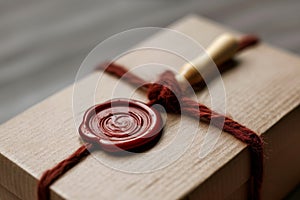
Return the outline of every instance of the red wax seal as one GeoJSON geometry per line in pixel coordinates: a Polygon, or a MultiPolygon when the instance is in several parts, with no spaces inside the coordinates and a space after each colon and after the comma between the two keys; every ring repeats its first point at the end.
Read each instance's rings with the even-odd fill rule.
{"type": "Polygon", "coordinates": [[[96,105],[87,110],[85,114],[82,122],[79,128],[79,132],[82,138],[87,142],[97,143],[106,151],[114,152],[124,150],[128,150],[140,147],[152,141],[160,135],[162,128],[162,120],[159,112],[140,101],[127,99],[114,99],[101,104],[96,105]]]}

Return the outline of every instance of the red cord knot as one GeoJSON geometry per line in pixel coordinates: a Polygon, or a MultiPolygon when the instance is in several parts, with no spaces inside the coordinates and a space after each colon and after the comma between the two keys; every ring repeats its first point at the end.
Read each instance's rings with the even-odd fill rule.
{"type": "Polygon", "coordinates": [[[159,80],[155,83],[151,84],[148,89],[148,98],[150,101],[147,105],[159,104],[163,106],[166,110],[167,112],[172,113],[181,113],[180,107],[181,100],[183,96],[183,93],[176,79],[175,78],[174,73],[170,71],[167,71],[160,75],[159,80]]]}

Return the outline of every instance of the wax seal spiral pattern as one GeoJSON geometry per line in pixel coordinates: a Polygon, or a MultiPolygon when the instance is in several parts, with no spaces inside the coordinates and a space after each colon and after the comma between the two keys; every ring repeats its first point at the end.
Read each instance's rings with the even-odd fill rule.
{"type": "Polygon", "coordinates": [[[162,128],[162,120],[159,112],[140,101],[127,99],[114,99],[94,106],[87,110],[83,118],[83,121],[79,128],[79,133],[84,141],[99,144],[101,148],[107,151],[113,152],[132,149],[140,147],[145,144],[152,141],[160,135],[162,128]]]}

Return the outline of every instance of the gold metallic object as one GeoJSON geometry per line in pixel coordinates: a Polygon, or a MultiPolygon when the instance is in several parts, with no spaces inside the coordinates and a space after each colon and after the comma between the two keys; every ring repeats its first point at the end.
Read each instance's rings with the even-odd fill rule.
{"type": "Polygon", "coordinates": [[[230,34],[226,33],[216,38],[212,43],[207,49],[205,54],[201,55],[190,62],[185,64],[180,70],[178,75],[176,77],[179,83],[186,89],[186,79],[192,86],[203,81],[203,79],[199,72],[203,75],[208,75],[212,72],[215,65],[219,67],[225,62],[232,58],[235,54],[238,48],[238,41],[236,37],[230,34]]]}

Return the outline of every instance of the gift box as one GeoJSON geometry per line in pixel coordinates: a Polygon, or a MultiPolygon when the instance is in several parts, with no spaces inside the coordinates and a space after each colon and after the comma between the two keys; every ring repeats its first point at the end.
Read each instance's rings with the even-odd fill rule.
{"type": "MultiPolygon", "coordinates": [[[[115,155],[101,151],[93,153],[80,162],[51,185],[50,190],[50,199],[200,199],[245,199],[249,196],[251,159],[248,146],[224,131],[213,140],[209,141],[208,125],[186,116],[169,114],[164,116],[165,126],[159,142],[145,152],[133,154],[129,156],[115,155]],[[201,154],[205,142],[213,145],[205,155],[201,154]],[[165,149],[174,142],[178,146],[166,154],[165,149]],[[155,152],[159,152],[161,163],[149,155],[156,155],[155,152]]],[[[298,142],[300,138],[298,121],[300,114],[299,106],[300,100],[300,59],[293,54],[261,42],[261,43],[238,54],[228,70],[221,75],[226,95],[226,114],[236,121],[244,125],[263,137],[264,141],[264,174],[262,190],[262,199],[278,199],[284,197],[300,182],[300,158],[297,154],[300,149],[298,142]]],[[[106,101],[112,98],[124,98],[133,93],[130,97],[147,103],[147,97],[144,91],[137,90],[123,80],[102,72],[96,71],[77,82],[75,87],[71,86],[52,96],[1,125],[0,166],[0,197],[4,199],[37,199],[37,183],[44,172],[69,156],[82,145],[76,122],[81,119],[83,115],[74,116],[74,98],[91,95],[77,88],[94,87],[95,102],[79,105],[76,112],[83,113],[89,105],[106,101]],[[74,97],[73,88],[80,90],[79,97],[74,97]],[[120,92],[114,92],[117,84],[120,92]]],[[[225,32],[238,36],[242,34],[198,16],[190,15],[169,26],[170,31],[159,31],[135,47],[150,47],[157,44],[182,47],[184,54],[192,53],[189,45],[182,43],[174,43],[170,34],[171,29],[207,48],[215,37],[225,32]]],[[[141,48],[135,51],[130,51],[116,59],[115,62],[132,70],[138,76],[148,81],[153,81],[163,71],[170,67],[177,70],[186,62],[184,58],[161,49],[141,48]],[[143,65],[147,66],[140,71],[133,69],[143,65]]],[[[209,88],[203,88],[195,93],[196,100],[210,107],[212,103],[209,88]]],[[[221,83],[213,78],[208,84],[212,87],[221,83]]],[[[212,134],[218,132],[213,127],[212,134]]]]}

